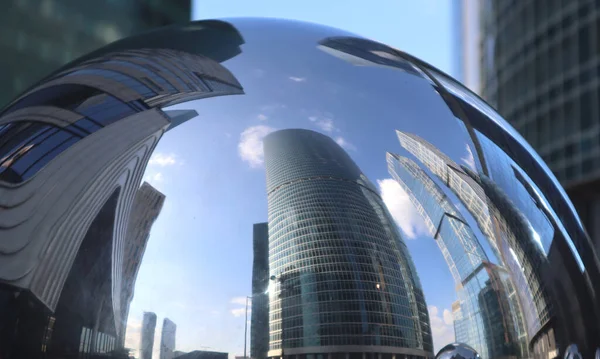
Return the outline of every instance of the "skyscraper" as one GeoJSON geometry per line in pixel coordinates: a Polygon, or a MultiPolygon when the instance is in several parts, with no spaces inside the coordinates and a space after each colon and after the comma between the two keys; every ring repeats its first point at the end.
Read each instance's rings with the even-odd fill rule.
{"type": "Polygon", "coordinates": [[[152,359],[152,355],[154,342],[155,329],[157,320],[156,314],[151,312],[144,312],[142,324],[140,346],[140,359],[152,359]]]}
{"type": "MultiPolygon", "coordinates": [[[[498,280],[497,268],[491,265],[479,241],[463,216],[438,184],[412,160],[388,152],[387,157],[390,174],[409,195],[410,199],[424,219],[431,236],[436,240],[454,278],[460,307],[460,318],[455,327],[456,342],[465,343],[475,348],[483,358],[517,357],[522,358],[528,357],[528,352],[520,353],[515,318],[522,318],[521,313],[513,313],[509,304],[509,294],[498,280]]],[[[442,158],[429,155],[423,158],[429,160],[442,158]]]]}
{"type": "Polygon", "coordinates": [[[588,1],[530,1],[513,6],[510,2],[492,0],[484,2],[482,12],[482,61],[483,97],[505,117],[533,147],[545,161],[561,183],[572,200],[590,236],[594,240],[596,249],[600,251],[600,197],[597,190],[600,182],[600,144],[598,140],[600,107],[598,86],[600,51],[597,29],[600,25],[600,3],[588,1]]]}
{"type": "Polygon", "coordinates": [[[161,333],[160,354],[159,359],[173,359],[176,342],[176,324],[166,317],[163,322],[161,333]]]}
{"type": "MultiPolygon", "coordinates": [[[[45,331],[51,322],[55,332],[65,334],[60,341],[53,337],[50,350],[63,354],[68,351],[93,353],[105,349],[98,346],[98,339],[108,335],[113,349],[122,346],[129,304],[143,246],[152,218],[158,209],[142,208],[140,213],[133,213],[136,194],[153,192],[146,187],[139,191],[144,171],[156,144],[171,124],[169,115],[159,108],[192,99],[244,93],[241,86],[232,74],[217,62],[206,57],[169,49],[142,49],[109,53],[87,59],[68,69],[62,69],[17,98],[0,115],[0,140],[5,141],[0,154],[0,182],[4,193],[3,214],[9,224],[1,229],[1,236],[16,249],[0,254],[0,258],[7,266],[0,267],[1,295],[10,298],[14,292],[23,293],[21,301],[36,306],[36,310],[16,312],[19,303],[15,302],[2,310],[21,314],[11,319],[20,329],[0,338],[10,344],[0,346],[4,350],[40,352],[45,331]],[[85,266],[98,261],[94,268],[105,268],[93,273],[99,277],[83,276],[85,266]],[[92,286],[97,294],[82,298],[76,292],[92,286]],[[21,220],[23,208],[36,208],[26,222],[21,220]],[[103,255],[78,249],[101,245],[103,255]],[[64,171],[75,163],[78,170],[64,171]],[[87,324],[102,322],[103,328],[87,324]],[[135,228],[144,231],[136,234],[131,233],[135,228]],[[71,315],[75,307],[78,315],[71,315]]],[[[175,115],[178,122],[191,118],[192,112],[175,115]]]]}
{"type": "Polygon", "coordinates": [[[268,223],[258,223],[253,225],[253,257],[252,280],[251,330],[250,335],[250,357],[253,359],[266,359],[269,348],[269,294],[267,292],[269,281],[269,271],[268,250],[269,246],[268,235],[268,223]]]}
{"type": "Polygon", "coordinates": [[[309,130],[290,129],[271,133],[264,140],[269,218],[269,268],[271,275],[276,278],[269,293],[269,358],[300,354],[346,353],[352,358],[372,357],[378,354],[389,357],[395,354],[425,358],[433,355],[432,341],[427,309],[420,283],[410,254],[378,192],[345,151],[329,137],[309,130]]]}
{"type": "Polygon", "coordinates": [[[91,3],[74,1],[70,2],[49,1],[37,2],[20,1],[6,7],[3,11],[1,28],[4,40],[1,46],[3,57],[3,70],[0,84],[0,107],[6,105],[14,96],[59,67],[76,58],[116,40],[157,27],[178,23],[187,23],[191,18],[191,0],[169,0],[147,1],[124,0],[113,2],[97,2],[91,3]]]}
{"type": "Polygon", "coordinates": [[[160,213],[165,200],[165,196],[145,181],[136,193],[129,221],[127,232],[127,239],[124,250],[123,269],[123,276],[121,293],[123,306],[122,307],[121,335],[121,340],[125,339],[124,333],[129,311],[129,307],[134,294],[135,283],[137,276],[143,257],[152,226],[160,213]]]}

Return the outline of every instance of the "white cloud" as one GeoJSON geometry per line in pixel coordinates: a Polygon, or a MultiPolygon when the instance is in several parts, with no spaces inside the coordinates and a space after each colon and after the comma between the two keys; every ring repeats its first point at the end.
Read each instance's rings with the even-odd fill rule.
{"type": "Polygon", "coordinates": [[[231,299],[230,303],[234,304],[245,305],[246,303],[246,297],[235,297],[231,299]]]}
{"type": "Polygon", "coordinates": [[[330,133],[337,129],[334,124],[333,120],[330,118],[320,118],[316,116],[309,116],[309,121],[313,122],[319,129],[325,132],[329,132],[330,133]]]}
{"type": "MultiPolygon", "coordinates": [[[[245,308],[236,308],[238,309],[233,309],[231,310],[231,314],[235,317],[240,317],[245,316],[245,308]]],[[[251,311],[250,307],[249,309],[248,307],[248,315],[250,315],[251,311]]]]}
{"type": "Polygon", "coordinates": [[[302,82],[306,81],[306,78],[300,77],[298,77],[290,76],[289,79],[295,82],[302,82]]]}
{"type": "Polygon", "coordinates": [[[443,314],[444,323],[447,325],[453,325],[454,320],[453,317],[452,313],[448,309],[444,309],[443,314]]]}
{"type": "Polygon", "coordinates": [[[466,156],[461,158],[462,162],[468,166],[468,167],[474,171],[476,171],[475,161],[474,156],[470,147],[467,143],[466,145],[466,149],[467,153],[466,156]]]}
{"type": "Polygon", "coordinates": [[[241,158],[249,164],[253,168],[259,167],[263,164],[264,160],[263,145],[262,141],[264,137],[276,129],[262,125],[247,127],[240,135],[240,141],[238,145],[238,152],[241,158]]]}
{"type": "Polygon", "coordinates": [[[128,321],[126,327],[125,344],[124,342],[125,348],[131,349],[130,354],[138,357],[137,353],[140,347],[141,341],[141,333],[142,321],[138,319],[132,318],[131,319],[131,315],[128,321]]]}
{"type": "Polygon", "coordinates": [[[429,234],[423,221],[422,218],[410,200],[409,196],[397,182],[392,178],[377,180],[382,199],[387,207],[396,223],[402,230],[405,236],[411,239],[415,239],[418,235],[425,235],[429,234]]]}
{"type": "Polygon", "coordinates": [[[149,165],[155,165],[163,167],[168,166],[174,165],[180,163],[182,163],[176,158],[178,157],[174,154],[154,153],[151,157],[149,161],[149,165]]]}
{"type": "Polygon", "coordinates": [[[452,314],[448,309],[444,309],[442,314],[443,318],[440,316],[439,309],[435,306],[428,306],[429,311],[430,321],[433,339],[434,348],[434,352],[436,352],[446,345],[455,341],[455,337],[454,332],[452,314]]]}
{"type": "Polygon", "coordinates": [[[231,133],[227,132],[226,134],[225,132],[225,136],[228,138],[231,138],[232,134],[231,136],[231,133]]]}
{"type": "Polygon", "coordinates": [[[157,182],[161,182],[163,179],[163,174],[160,172],[159,172],[151,176],[151,180],[157,182]]]}
{"type": "Polygon", "coordinates": [[[260,114],[257,116],[258,120],[262,121],[266,121],[268,118],[267,116],[263,114],[260,114]]]}
{"type": "Polygon", "coordinates": [[[337,137],[336,139],[335,137],[335,142],[343,148],[347,150],[356,151],[356,147],[352,144],[348,142],[345,138],[341,137],[337,137]]]}

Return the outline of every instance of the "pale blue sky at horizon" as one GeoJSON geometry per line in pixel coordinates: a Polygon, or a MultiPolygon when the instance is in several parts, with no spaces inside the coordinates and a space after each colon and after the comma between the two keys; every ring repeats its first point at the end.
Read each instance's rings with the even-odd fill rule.
{"type": "MultiPolygon", "coordinates": [[[[265,102],[259,112],[244,105],[245,96],[236,99],[241,106],[220,121],[204,122],[195,119],[175,130],[160,141],[145,178],[167,196],[165,206],[152,231],[140,271],[130,312],[127,347],[139,349],[139,328],[143,311],[153,311],[158,315],[153,358],[158,359],[160,325],[166,316],[177,324],[177,349],[185,351],[198,350],[226,351],[232,356],[243,355],[244,299],[250,292],[252,245],[251,224],[266,221],[264,192],[256,201],[245,193],[256,192],[256,188],[264,189],[264,169],[249,166],[233,169],[220,158],[205,156],[189,156],[193,153],[216,152],[238,158],[239,144],[247,130],[269,131],[291,125],[278,122],[277,105],[265,102]],[[218,201],[241,201],[248,211],[245,220],[221,231],[216,231],[202,219],[227,218],[231,208],[212,206],[218,201]],[[185,218],[193,211],[173,205],[185,202],[186,192],[203,198],[210,206],[195,205],[192,218],[185,218]],[[180,141],[183,137],[195,133],[224,133],[224,139],[208,138],[204,141],[180,141]],[[203,193],[197,187],[198,182],[207,187],[214,182],[219,184],[213,193],[203,193]],[[189,172],[188,166],[208,168],[208,173],[189,172]],[[242,187],[232,179],[241,174],[245,179],[242,187]],[[166,238],[176,238],[178,248],[170,245],[166,238]],[[189,185],[178,178],[189,178],[189,185]],[[215,255],[217,248],[224,256],[215,255]],[[169,223],[179,223],[174,229],[169,223]],[[195,261],[193,268],[187,265],[195,261]]],[[[395,47],[422,59],[453,76],[451,1],[347,1],[341,6],[311,0],[299,2],[202,0],[194,2],[193,19],[245,17],[270,17],[306,21],[339,28],[395,47]]],[[[452,278],[435,241],[417,228],[407,242],[421,279],[430,311],[436,348],[454,339],[450,311],[452,302],[456,300],[452,278]]],[[[371,155],[354,132],[337,117],[321,113],[313,124],[306,120],[313,113],[302,113],[293,121],[305,121],[307,127],[313,126],[332,137],[336,133],[346,136],[345,147],[373,183],[379,187],[384,198],[397,195],[387,172],[365,165],[371,155]],[[329,127],[319,127],[325,120],[330,120],[329,127]]],[[[213,106],[231,101],[228,96],[203,102],[203,115],[208,117],[213,106]]],[[[309,84],[312,78],[290,81],[289,86],[309,84]]],[[[245,81],[244,88],[251,89],[253,84],[245,81]]],[[[391,138],[391,143],[398,147],[397,139],[391,138]]]]}

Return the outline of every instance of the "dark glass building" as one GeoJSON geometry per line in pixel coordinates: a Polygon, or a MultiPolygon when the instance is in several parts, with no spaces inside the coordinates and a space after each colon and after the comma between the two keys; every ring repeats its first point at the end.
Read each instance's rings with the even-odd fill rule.
{"type": "Polygon", "coordinates": [[[269,282],[269,264],[268,253],[269,249],[268,232],[268,223],[256,223],[253,228],[253,257],[252,280],[252,299],[250,347],[250,357],[253,359],[263,359],[267,358],[269,347],[269,294],[267,293],[269,282]]]}
{"type": "Polygon", "coordinates": [[[157,321],[157,317],[155,313],[149,312],[144,312],[141,331],[140,350],[140,359],[152,359],[155,331],[157,321]]]}
{"type": "Polygon", "coordinates": [[[275,132],[264,138],[269,216],[269,270],[275,280],[269,294],[269,357],[287,357],[297,355],[328,355],[332,357],[371,358],[381,355],[385,358],[400,357],[431,357],[433,348],[428,313],[420,282],[411,257],[401,236],[375,187],[364,175],[346,152],[331,138],[313,131],[292,129],[275,132]]]}
{"type": "Polygon", "coordinates": [[[590,236],[594,240],[596,251],[600,250],[600,145],[598,140],[600,132],[600,93],[598,89],[600,72],[600,2],[578,1],[539,0],[513,3],[505,1],[486,0],[482,10],[482,67],[483,97],[503,115],[535,149],[549,166],[566,190],[573,202],[590,236]]]}
{"type": "Polygon", "coordinates": [[[59,67],[80,56],[121,38],[158,27],[178,23],[187,23],[191,18],[191,0],[165,0],[153,1],[147,0],[137,1],[133,0],[88,2],[46,0],[42,1],[20,0],[4,8],[2,15],[0,50],[3,55],[0,61],[3,70],[0,76],[0,106],[4,106],[15,96],[59,67]]]}

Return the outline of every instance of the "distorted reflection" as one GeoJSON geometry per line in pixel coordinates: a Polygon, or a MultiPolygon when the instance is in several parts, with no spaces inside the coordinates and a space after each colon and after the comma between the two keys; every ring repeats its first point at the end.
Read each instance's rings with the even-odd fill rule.
{"type": "Polygon", "coordinates": [[[394,48],[335,29],[281,20],[240,19],[229,22],[212,20],[165,28],[119,41],[76,60],[35,85],[5,107],[0,116],[0,358],[285,359],[408,359],[435,358],[584,358],[598,356],[600,324],[600,262],[571,203],[546,166],[517,133],[487,104],[438,70],[394,48]]]}

